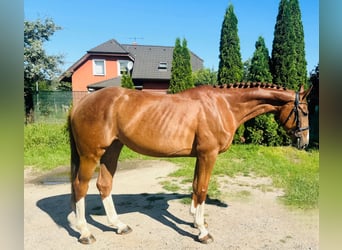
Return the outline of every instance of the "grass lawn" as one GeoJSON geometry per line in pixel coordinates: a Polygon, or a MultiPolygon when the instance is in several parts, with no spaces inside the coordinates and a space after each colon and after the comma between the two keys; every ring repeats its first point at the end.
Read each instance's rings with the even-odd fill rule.
{"type": "MultiPolygon", "coordinates": [[[[221,176],[233,176],[239,174],[248,175],[253,174],[259,176],[266,176],[271,177],[275,186],[284,189],[285,193],[283,200],[288,205],[304,208],[314,208],[318,206],[319,184],[319,150],[300,151],[292,147],[268,147],[253,145],[233,145],[228,151],[218,156],[216,164],[214,168],[212,178],[208,192],[212,198],[220,194],[216,177],[221,176]]],[[[61,166],[69,165],[70,159],[68,136],[64,125],[58,124],[32,124],[24,127],[24,165],[43,170],[50,170],[56,167],[61,166]]],[[[171,174],[171,176],[182,178],[184,182],[192,182],[195,161],[195,158],[164,158],[164,160],[171,161],[179,166],[178,170],[171,174]]],[[[155,158],[140,155],[124,147],[119,160],[122,161],[132,159],[153,159],[155,158]]],[[[177,190],[177,186],[172,183],[167,183],[168,187],[177,190]]]]}

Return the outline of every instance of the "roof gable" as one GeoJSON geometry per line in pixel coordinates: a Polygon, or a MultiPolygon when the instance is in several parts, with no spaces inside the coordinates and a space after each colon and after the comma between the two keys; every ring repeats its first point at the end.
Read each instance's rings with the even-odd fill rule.
{"type": "Polygon", "coordinates": [[[86,52],[90,53],[107,53],[124,54],[128,54],[128,52],[114,39],[112,39],[99,45],[86,52]]]}

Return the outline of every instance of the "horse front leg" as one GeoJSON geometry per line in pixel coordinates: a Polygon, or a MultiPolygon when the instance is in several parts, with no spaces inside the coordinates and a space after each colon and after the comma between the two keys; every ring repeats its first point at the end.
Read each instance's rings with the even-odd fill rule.
{"type": "MultiPolygon", "coordinates": [[[[192,195],[192,199],[190,209],[190,213],[194,218],[195,220],[196,209],[194,203],[195,205],[195,200],[197,200],[197,195],[193,191],[192,195]]],[[[195,187],[197,187],[198,177],[198,159],[196,159],[196,161],[194,173],[193,184],[192,183],[193,190],[195,190],[195,187]]],[[[197,227],[197,226],[194,220],[194,227],[198,228],[197,227]]]]}
{"type": "Polygon", "coordinates": [[[126,234],[132,231],[132,229],[128,226],[122,222],[120,220],[116,211],[113,200],[111,195],[112,185],[112,176],[105,165],[101,163],[100,168],[100,170],[99,175],[97,181],[97,187],[100,193],[102,200],[103,205],[107,216],[108,224],[112,226],[116,229],[118,234],[126,234]]]}
{"type": "Polygon", "coordinates": [[[204,218],[205,208],[205,202],[208,189],[209,182],[212,170],[216,160],[217,153],[208,153],[206,154],[201,154],[197,157],[196,164],[195,174],[193,184],[193,193],[191,206],[190,211],[194,215],[195,219],[194,224],[199,230],[198,240],[202,243],[206,244],[212,242],[213,238],[206,227],[207,225],[204,218]]]}
{"type": "Polygon", "coordinates": [[[101,161],[100,169],[97,181],[97,187],[100,193],[105,211],[106,213],[109,225],[113,226],[117,231],[118,234],[127,234],[133,230],[128,226],[122,222],[120,220],[117,214],[111,194],[112,188],[113,178],[117,167],[117,163],[121,150],[123,146],[120,141],[114,141],[112,145],[106,150],[106,153],[102,156],[101,161]]]}
{"type": "MultiPolygon", "coordinates": [[[[195,221],[196,211],[195,205],[195,200],[197,200],[197,196],[193,191],[192,196],[192,199],[190,209],[190,213],[194,218],[194,227],[197,228],[199,228],[198,227],[195,221]]],[[[198,159],[196,162],[194,173],[193,186],[193,190],[197,187],[198,174],[198,159]]],[[[205,223],[206,228],[208,225],[205,220],[205,223]]]]}

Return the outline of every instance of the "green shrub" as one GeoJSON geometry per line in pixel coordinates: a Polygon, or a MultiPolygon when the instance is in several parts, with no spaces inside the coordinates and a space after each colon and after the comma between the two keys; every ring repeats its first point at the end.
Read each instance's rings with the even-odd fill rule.
{"type": "Polygon", "coordinates": [[[244,134],[245,132],[245,125],[243,124],[239,126],[234,135],[233,143],[236,144],[241,144],[245,142],[244,134]]]}
{"type": "Polygon", "coordinates": [[[136,88],[134,86],[134,84],[131,76],[126,73],[125,72],[122,76],[121,81],[121,86],[125,88],[132,89],[136,88]]]}
{"type": "Polygon", "coordinates": [[[276,146],[282,146],[289,145],[291,142],[285,131],[278,123],[275,119],[274,114],[268,113],[269,114],[264,114],[256,117],[250,120],[245,123],[245,131],[244,136],[246,140],[246,143],[257,144],[255,145],[276,146]]]}

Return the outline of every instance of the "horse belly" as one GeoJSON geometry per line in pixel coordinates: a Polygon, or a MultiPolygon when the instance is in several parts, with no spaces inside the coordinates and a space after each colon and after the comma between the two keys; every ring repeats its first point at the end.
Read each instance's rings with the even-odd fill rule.
{"type": "Polygon", "coordinates": [[[139,101],[131,98],[122,109],[118,110],[117,121],[119,132],[119,140],[136,152],[147,155],[160,157],[183,156],[191,154],[197,126],[197,117],[198,107],[190,100],[179,100],[175,101],[172,97],[168,96],[162,98],[159,96],[150,96],[151,100],[139,99],[140,103],[137,110],[137,104],[132,103],[139,101]]]}
{"type": "Polygon", "coordinates": [[[137,132],[132,134],[128,133],[119,137],[119,140],[132,150],[141,154],[158,157],[167,157],[186,156],[190,156],[194,150],[193,148],[194,138],[195,136],[188,133],[177,133],[177,131],[173,131],[173,133],[164,132],[158,129],[148,130],[141,128],[137,132]]]}

